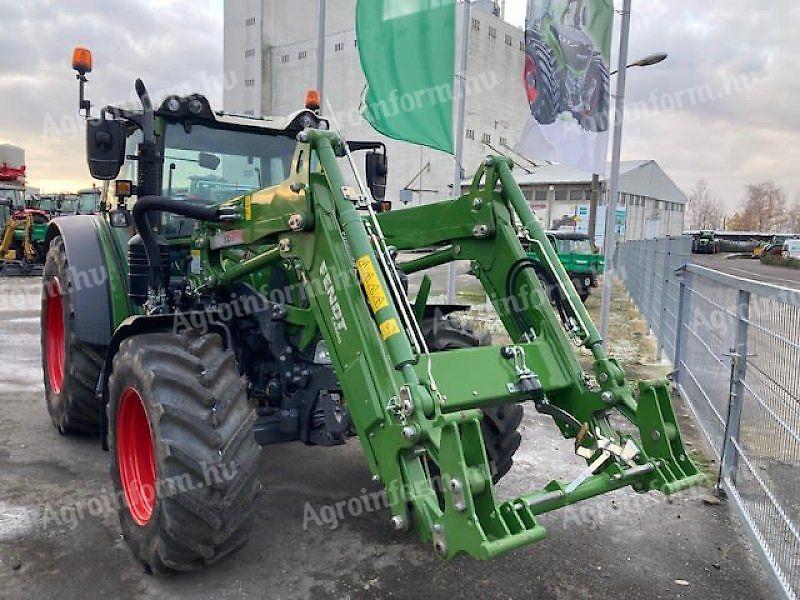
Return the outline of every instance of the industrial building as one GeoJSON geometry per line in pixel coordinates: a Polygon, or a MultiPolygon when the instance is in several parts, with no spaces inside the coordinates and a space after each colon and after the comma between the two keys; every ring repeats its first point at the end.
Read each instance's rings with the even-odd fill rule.
{"type": "MultiPolygon", "coordinates": [[[[224,66],[226,79],[234,84],[223,93],[225,111],[249,115],[287,114],[299,108],[307,90],[317,85],[317,30],[318,0],[225,0],[224,66]]],[[[530,113],[523,85],[524,59],[524,32],[503,20],[502,4],[489,0],[473,3],[470,32],[467,109],[463,171],[470,177],[486,154],[508,152],[515,144],[530,113]]],[[[331,104],[344,135],[351,139],[379,139],[387,144],[390,166],[389,196],[414,205],[443,199],[453,196],[454,158],[446,153],[382,137],[362,118],[359,108],[366,82],[360,66],[355,30],[355,0],[336,0],[327,2],[324,94],[331,104]]]]}
{"type": "MultiPolygon", "coordinates": [[[[622,161],[620,175],[620,189],[617,212],[617,232],[621,240],[634,240],[682,234],[688,199],[684,193],[654,160],[622,161]]],[[[568,166],[553,164],[529,169],[531,173],[517,172],[517,179],[537,215],[548,228],[569,228],[588,233],[592,182],[590,175],[568,166]]],[[[601,194],[599,203],[597,233],[601,243],[605,220],[605,203],[607,195],[606,175],[600,177],[601,194]]]]}
{"type": "MultiPolygon", "coordinates": [[[[574,228],[588,227],[588,192],[592,176],[562,165],[535,166],[512,151],[530,114],[522,80],[524,69],[524,31],[504,21],[502,2],[483,0],[473,3],[470,28],[467,107],[462,175],[469,180],[485,154],[500,153],[515,157],[521,166],[515,171],[538,215],[549,227],[572,220],[574,228]]],[[[225,0],[224,49],[225,80],[232,83],[224,92],[224,107],[227,112],[249,115],[281,115],[298,110],[308,89],[316,87],[318,0],[225,0]]],[[[453,197],[454,158],[446,153],[387,138],[377,133],[361,116],[360,107],[366,82],[361,69],[354,26],[356,0],[329,1],[326,19],[325,78],[324,93],[345,136],[351,139],[379,139],[387,145],[390,167],[388,197],[412,206],[453,197]]],[[[618,231],[626,240],[676,233],[682,231],[686,197],[653,160],[623,164],[618,231]]],[[[602,210],[597,229],[602,232],[602,210]]]]}

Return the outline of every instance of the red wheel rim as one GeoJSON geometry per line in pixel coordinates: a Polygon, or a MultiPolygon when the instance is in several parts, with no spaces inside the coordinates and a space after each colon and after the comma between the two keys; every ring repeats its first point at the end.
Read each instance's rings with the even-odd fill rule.
{"type": "Polygon", "coordinates": [[[142,526],[150,521],[155,506],[156,490],[156,472],[151,431],[145,407],[139,392],[134,387],[128,387],[122,392],[117,418],[117,439],[116,450],[120,479],[126,503],[132,518],[137,525],[142,526]]]}
{"type": "Polygon", "coordinates": [[[525,86],[528,100],[530,104],[534,104],[538,97],[537,68],[534,59],[528,54],[525,55],[525,86]]]}
{"type": "Polygon", "coordinates": [[[45,311],[45,355],[47,379],[50,388],[55,394],[60,394],[63,386],[65,369],[65,329],[64,322],[62,289],[58,278],[53,278],[50,282],[47,297],[45,311]]]}

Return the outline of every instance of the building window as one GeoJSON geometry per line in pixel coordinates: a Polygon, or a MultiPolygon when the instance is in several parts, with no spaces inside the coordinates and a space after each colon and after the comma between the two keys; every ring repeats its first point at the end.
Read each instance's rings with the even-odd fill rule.
{"type": "Polygon", "coordinates": [[[511,45],[512,47],[513,39],[511,35],[506,34],[505,37],[505,44],[510,47],[511,45]]]}
{"type": "Polygon", "coordinates": [[[467,129],[465,135],[466,139],[473,140],[475,139],[475,131],[472,129],[467,129]]]}
{"type": "Polygon", "coordinates": [[[568,190],[565,188],[555,188],[555,202],[568,202],[568,190]]]}
{"type": "Polygon", "coordinates": [[[536,189],[534,195],[534,199],[536,203],[547,203],[547,190],[543,189],[536,189]]]}
{"type": "Polygon", "coordinates": [[[487,144],[491,144],[491,134],[487,133],[484,133],[482,139],[483,143],[489,145],[487,144]]]}
{"type": "Polygon", "coordinates": [[[586,200],[586,190],[569,190],[569,200],[572,202],[582,202],[586,200]]]}
{"type": "Polygon", "coordinates": [[[525,52],[525,43],[523,39],[521,42],[520,40],[520,50],[521,52],[525,52]]]}
{"type": "Polygon", "coordinates": [[[248,26],[254,26],[256,23],[256,18],[254,17],[250,17],[245,20],[245,25],[248,26]]]}
{"type": "Polygon", "coordinates": [[[298,58],[299,60],[303,60],[307,58],[307,54],[308,55],[306,50],[301,50],[298,54],[298,58]]]}
{"type": "Polygon", "coordinates": [[[506,137],[501,136],[500,139],[500,145],[503,146],[508,146],[508,141],[506,137]]]}
{"type": "Polygon", "coordinates": [[[494,40],[496,39],[497,35],[497,29],[493,27],[489,26],[489,39],[494,40]]]}
{"type": "Polygon", "coordinates": [[[338,52],[343,51],[344,49],[344,43],[342,42],[340,42],[335,44],[335,51],[338,52]]]}
{"type": "Polygon", "coordinates": [[[255,83],[255,80],[253,79],[246,79],[244,83],[245,83],[245,87],[253,87],[255,83]]]}
{"type": "Polygon", "coordinates": [[[255,49],[249,49],[245,51],[245,58],[250,58],[255,56],[255,49]]]}
{"type": "Polygon", "coordinates": [[[472,29],[476,31],[480,31],[480,23],[479,19],[473,17],[472,22],[472,29]]]}
{"type": "Polygon", "coordinates": [[[245,110],[243,115],[252,116],[254,115],[254,110],[245,110]]]}
{"type": "Polygon", "coordinates": [[[283,56],[282,54],[281,61],[283,63],[288,63],[290,59],[290,55],[288,54],[284,54],[283,56]]]}

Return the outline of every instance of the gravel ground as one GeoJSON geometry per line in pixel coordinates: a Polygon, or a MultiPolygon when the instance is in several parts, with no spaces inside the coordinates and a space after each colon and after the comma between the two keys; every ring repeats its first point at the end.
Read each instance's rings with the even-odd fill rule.
{"type": "MultiPolygon", "coordinates": [[[[234,556],[203,572],[164,578],[147,577],[131,557],[120,535],[116,513],[103,504],[109,491],[108,458],[94,438],[61,438],[51,426],[44,406],[39,363],[38,283],[31,279],[0,279],[0,438],[0,598],[401,598],[475,596],[502,598],[770,598],[775,596],[728,506],[708,502],[708,490],[694,490],[669,500],[657,495],[640,496],[624,489],[542,517],[550,537],[535,545],[488,563],[461,557],[446,563],[437,559],[430,548],[409,535],[398,535],[390,530],[387,511],[355,500],[341,518],[323,519],[337,504],[376,492],[357,443],[332,449],[308,448],[295,444],[265,448],[260,473],[264,486],[249,544],[234,556]]],[[[501,495],[509,498],[558,478],[570,479],[583,466],[549,420],[528,410],[522,426],[524,441],[513,470],[498,488],[501,495]]],[[[667,367],[654,362],[652,349],[629,303],[621,299],[614,307],[612,350],[618,351],[632,376],[646,378],[663,374],[667,367]]],[[[678,410],[690,449],[703,449],[702,439],[682,406],[678,410]]],[[[461,274],[466,300],[475,301],[468,276],[461,274]]],[[[441,272],[435,283],[441,292],[441,272]]]]}

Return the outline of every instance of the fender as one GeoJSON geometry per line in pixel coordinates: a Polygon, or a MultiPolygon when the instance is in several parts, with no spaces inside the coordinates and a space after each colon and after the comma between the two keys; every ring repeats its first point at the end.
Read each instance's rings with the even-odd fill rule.
{"type": "MultiPolygon", "coordinates": [[[[118,327],[109,341],[102,368],[95,393],[96,397],[101,400],[104,408],[108,403],[108,385],[114,358],[124,340],[134,336],[150,333],[175,331],[179,315],[172,313],[157,315],[133,315],[124,320],[118,327]]],[[[216,320],[210,320],[206,326],[208,331],[213,331],[220,334],[225,348],[232,348],[232,339],[230,331],[226,325],[216,320]]],[[[103,449],[108,451],[108,430],[107,411],[103,408],[101,416],[101,440],[103,449]]],[[[208,313],[195,311],[183,313],[179,316],[192,323],[191,317],[196,314],[202,323],[208,320],[208,313]]]]}
{"type": "Polygon", "coordinates": [[[64,241],[69,267],[69,291],[75,312],[74,316],[75,334],[83,342],[98,346],[107,346],[112,337],[112,318],[110,310],[109,272],[106,264],[98,230],[97,217],[90,215],[81,215],[56,218],[49,224],[45,240],[45,247],[49,249],[52,239],[60,235],[64,241]]]}

